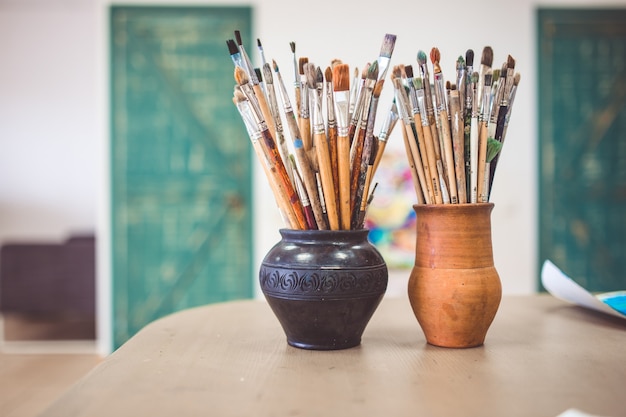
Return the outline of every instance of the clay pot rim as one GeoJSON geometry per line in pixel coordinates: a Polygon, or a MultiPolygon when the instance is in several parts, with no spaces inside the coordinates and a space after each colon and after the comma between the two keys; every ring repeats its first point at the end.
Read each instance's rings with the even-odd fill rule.
{"type": "Polygon", "coordinates": [[[451,204],[414,204],[413,207],[414,210],[456,210],[460,208],[469,209],[476,209],[488,207],[492,209],[496,205],[492,202],[485,203],[473,203],[451,204]]]}

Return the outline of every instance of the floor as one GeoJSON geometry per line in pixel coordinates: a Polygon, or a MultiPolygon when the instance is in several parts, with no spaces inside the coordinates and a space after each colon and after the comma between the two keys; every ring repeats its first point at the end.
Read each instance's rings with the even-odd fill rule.
{"type": "MultiPolygon", "coordinates": [[[[77,341],[57,341],[7,340],[4,325],[10,324],[0,316],[0,417],[34,417],[38,415],[64,393],[68,389],[97,365],[101,360],[100,356],[96,354],[95,342],[91,340],[77,341]]],[[[23,327],[19,330],[22,335],[26,334],[26,329],[33,335],[33,331],[23,327]]],[[[16,334],[17,330],[13,323],[6,327],[11,327],[11,333],[16,334]]]]}

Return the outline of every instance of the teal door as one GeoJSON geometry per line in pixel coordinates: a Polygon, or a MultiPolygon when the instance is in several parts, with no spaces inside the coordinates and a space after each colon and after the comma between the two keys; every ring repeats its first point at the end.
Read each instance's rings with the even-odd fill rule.
{"type": "Polygon", "coordinates": [[[563,9],[541,9],[538,14],[539,30],[539,122],[540,184],[539,213],[540,261],[550,259],[581,285],[592,291],[626,290],[626,9],[573,10],[563,9]]]}
{"type": "Polygon", "coordinates": [[[111,123],[113,323],[113,349],[117,347],[150,321],[181,309],[221,301],[252,297],[252,225],[251,154],[248,136],[232,101],[233,69],[225,40],[231,38],[235,29],[250,35],[251,8],[189,7],[115,7],[111,9],[111,123]]]}

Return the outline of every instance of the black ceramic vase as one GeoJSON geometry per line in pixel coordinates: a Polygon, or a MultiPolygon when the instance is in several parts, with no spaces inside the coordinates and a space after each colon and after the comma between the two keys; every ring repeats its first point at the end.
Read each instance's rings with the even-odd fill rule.
{"type": "Polygon", "coordinates": [[[383,297],[388,284],[388,271],[384,259],[368,239],[368,229],[331,231],[325,230],[302,230],[280,229],[281,239],[266,255],[260,267],[259,277],[261,289],[284,331],[289,345],[303,349],[326,350],[344,349],[359,345],[365,328],[383,297]]]}

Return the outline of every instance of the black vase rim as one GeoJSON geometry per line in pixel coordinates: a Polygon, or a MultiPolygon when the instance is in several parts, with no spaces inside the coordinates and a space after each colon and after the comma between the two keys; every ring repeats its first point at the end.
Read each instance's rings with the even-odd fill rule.
{"type": "Polygon", "coordinates": [[[327,236],[351,236],[365,234],[369,234],[369,229],[365,228],[358,229],[342,230],[331,230],[309,229],[302,230],[296,229],[282,228],[278,230],[281,236],[287,237],[308,236],[318,236],[322,237],[327,236]]]}

